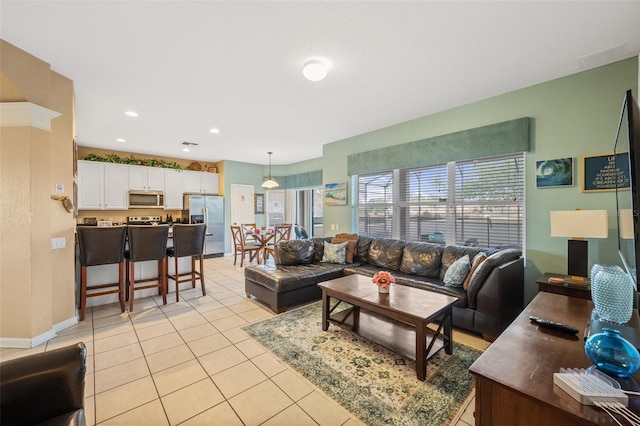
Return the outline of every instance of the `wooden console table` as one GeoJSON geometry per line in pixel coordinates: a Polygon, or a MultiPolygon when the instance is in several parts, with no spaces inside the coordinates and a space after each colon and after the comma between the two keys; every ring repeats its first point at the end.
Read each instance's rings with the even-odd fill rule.
{"type": "MultiPolygon", "coordinates": [[[[592,312],[593,303],[589,300],[544,292],[540,292],[518,317],[476,361],[469,369],[476,376],[475,419],[477,426],[578,425],[615,425],[610,417],[598,408],[581,404],[553,384],[553,373],[562,368],[589,368],[591,364],[584,351],[584,338],[582,333],[592,312]],[[576,336],[540,328],[529,321],[530,315],[568,324],[582,331],[576,336]]],[[[621,382],[623,389],[638,391],[640,387],[640,371],[631,378],[621,382]]],[[[630,396],[629,408],[635,413],[640,415],[640,397],[630,396]]]]}

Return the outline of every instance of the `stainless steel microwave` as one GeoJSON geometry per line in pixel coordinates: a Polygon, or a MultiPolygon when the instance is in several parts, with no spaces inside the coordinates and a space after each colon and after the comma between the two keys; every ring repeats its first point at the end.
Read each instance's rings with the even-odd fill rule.
{"type": "Polygon", "coordinates": [[[139,208],[151,209],[154,208],[163,209],[165,206],[165,197],[163,192],[139,191],[130,191],[128,194],[128,206],[130,209],[139,208]]]}

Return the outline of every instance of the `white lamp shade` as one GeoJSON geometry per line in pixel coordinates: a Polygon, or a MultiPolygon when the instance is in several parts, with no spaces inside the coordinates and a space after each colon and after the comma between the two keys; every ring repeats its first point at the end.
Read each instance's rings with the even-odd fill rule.
{"type": "Polygon", "coordinates": [[[264,188],[269,189],[271,189],[279,186],[279,184],[271,177],[267,177],[263,182],[261,186],[264,188]]]}
{"type": "Polygon", "coordinates": [[[589,238],[608,238],[608,214],[606,210],[573,210],[569,211],[550,211],[551,233],[551,237],[566,237],[589,238]]]}
{"type": "Polygon", "coordinates": [[[634,237],[632,210],[630,209],[621,209],[619,213],[619,234],[621,238],[626,239],[633,239],[634,237]]]}

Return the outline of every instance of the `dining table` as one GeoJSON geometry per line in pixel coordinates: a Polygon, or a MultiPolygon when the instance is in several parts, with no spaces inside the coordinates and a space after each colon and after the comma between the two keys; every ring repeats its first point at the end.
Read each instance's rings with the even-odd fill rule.
{"type": "Polygon", "coordinates": [[[251,232],[247,232],[246,236],[253,238],[253,240],[260,244],[260,248],[258,252],[258,264],[262,263],[266,263],[266,248],[268,243],[275,237],[275,233],[270,230],[257,230],[251,232]],[[262,256],[262,261],[260,260],[262,256]]]}

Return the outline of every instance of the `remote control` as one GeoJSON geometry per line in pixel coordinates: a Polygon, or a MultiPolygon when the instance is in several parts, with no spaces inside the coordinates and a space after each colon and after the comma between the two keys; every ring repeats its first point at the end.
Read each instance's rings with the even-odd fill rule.
{"type": "Polygon", "coordinates": [[[529,318],[531,322],[536,324],[541,327],[551,329],[570,334],[577,334],[579,330],[576,328],[570,325],[554,322],[550,320],[546,319],[539,318],[534,316],[530,316],[529,318]]]}

